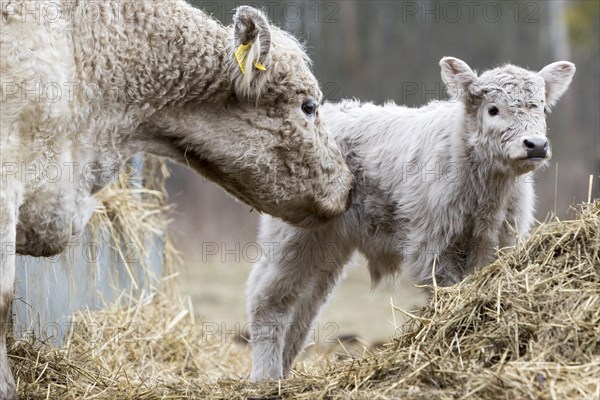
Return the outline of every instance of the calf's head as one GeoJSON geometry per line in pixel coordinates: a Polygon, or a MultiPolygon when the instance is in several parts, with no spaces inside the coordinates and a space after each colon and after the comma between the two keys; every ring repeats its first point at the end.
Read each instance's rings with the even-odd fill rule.
{"type": "Polygon", "coordinates": [[[177,113],[164,117],[162,131],[173,131],[169,138],[176,139],[175,147],[186,163],[239,199],[258,210],[280,218],[291,224],[307,227],[317,225],[343,213],[348,207],[352,176],[329,131],[320,118],[319,105],[323,97],[318,84],[310,69],[310,61],[302,47],[292,36],[271,25],[263,13],[253,8],[244,6],[238,8],[231,27],[228,49],[223,55],[225,68],[218,73],[225,81],[223,92],[217,100],[188,105],[177,113]]]}
{"type": "Polygon", "coordinates": [[[479,76],[464,62],[456,58],[446,57],[440,61],[442,78],[451,97],[464,103],[465,120],[468,146],[474,155],[490,165],[503,171],[521,174],[534,170],[545,164],[551,157],[550,145],[546,135],[546,114],[567,89],[575,72],[575,65],[566,61],[552,63],[536,73],[510,64],[484,72],[479,76]]]}

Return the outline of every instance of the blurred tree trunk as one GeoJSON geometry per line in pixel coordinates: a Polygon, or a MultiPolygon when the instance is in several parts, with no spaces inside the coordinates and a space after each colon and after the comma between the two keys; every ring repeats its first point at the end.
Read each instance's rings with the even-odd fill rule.
{"type": "Polygon", "coordinates": [[[343,59],[341,68],[349,82],[354,82],[351,86],[357,92],[362,92],[361,88],[356,85],[358,79],[352,79],[361,75],[358,69],[358,59],[361,46],[357,33],[357,27],[356,8],[361,2],[349,1],[336,2],[339,8],[342,34],[343,59]]]}
{"type": "Polygon", "coordinates": [[[571,51],[568,37],[565,14],[567,5],[567,1],[558,0],[548,2],[550,18],[550,22],[548,25],[548,30],[546,33],[552,46],[553,56],[554,60],[569,60],[571,56],[571,51]]]}

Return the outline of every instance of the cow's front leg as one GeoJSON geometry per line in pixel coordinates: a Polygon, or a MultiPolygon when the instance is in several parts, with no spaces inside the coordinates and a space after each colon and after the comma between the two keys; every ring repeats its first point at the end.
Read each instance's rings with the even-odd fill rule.
{"type": "Polygon", "coordinates": [[[5,400],[12,400],[17,399],[16,386],[8,361],[6,342],[6,336],[7,324],[10,311],[10,306],[14,290],[16,242],[16,227],[18,207],[20,202],[18,191],[10,182],[0,188],[0,399],[5,400]]]}

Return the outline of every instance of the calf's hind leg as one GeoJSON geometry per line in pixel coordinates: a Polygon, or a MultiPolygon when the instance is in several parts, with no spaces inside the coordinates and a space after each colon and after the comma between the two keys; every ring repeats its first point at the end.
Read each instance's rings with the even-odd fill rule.
{"type": "Polygon", "coordinates": [[[305,345],[311,327],[315,321],[321,308],[337,284],[344,266],[348,260],[351,253],[350,249],[345,249],[332,246],[327,253],[329,259],[320,263],[316,263],[308,285],[307,290],[300,298],[294,310],[293,316],[285,333],[285,338],[283,354],[283,376],[287,376],[291,369],[295,358],[305,345]]]}

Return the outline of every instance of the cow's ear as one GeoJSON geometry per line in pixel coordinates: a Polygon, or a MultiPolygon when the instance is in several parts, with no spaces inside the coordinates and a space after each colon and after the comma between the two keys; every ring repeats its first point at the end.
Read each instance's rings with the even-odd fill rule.
{"type": "Polygon", "coordinates": [[[442,79],[450,96],[453,98],[461,98],[464,93],[471,93],[470,87],[477,79],[476,73],[463,61],[459,59],[451,57],[445,57],[440,60],[441,74],[442,79]]]}
{"type": "Polygon", "coordinates": [[[240,6],[236,10],[233,20],[233,50],[232,59],[234,74],[234,78],[238,90],[247,95],[250,95],[251,84],[257,75],[264,72],[268,66],[270,58],[271,42],[271,27],[267,18],[264,13],[252,7],[246,6],[240,6]]]}
{"type": "Polygon", "coordinates": [[[566,61],[560,61],[548,65],[541,70],[538,74],[544,79],[545,85],[545,91],[546,103],[548,107],[552,107],[564,93],[568,88],[576,70],[575,66],[573,63],[566,61]]]}

